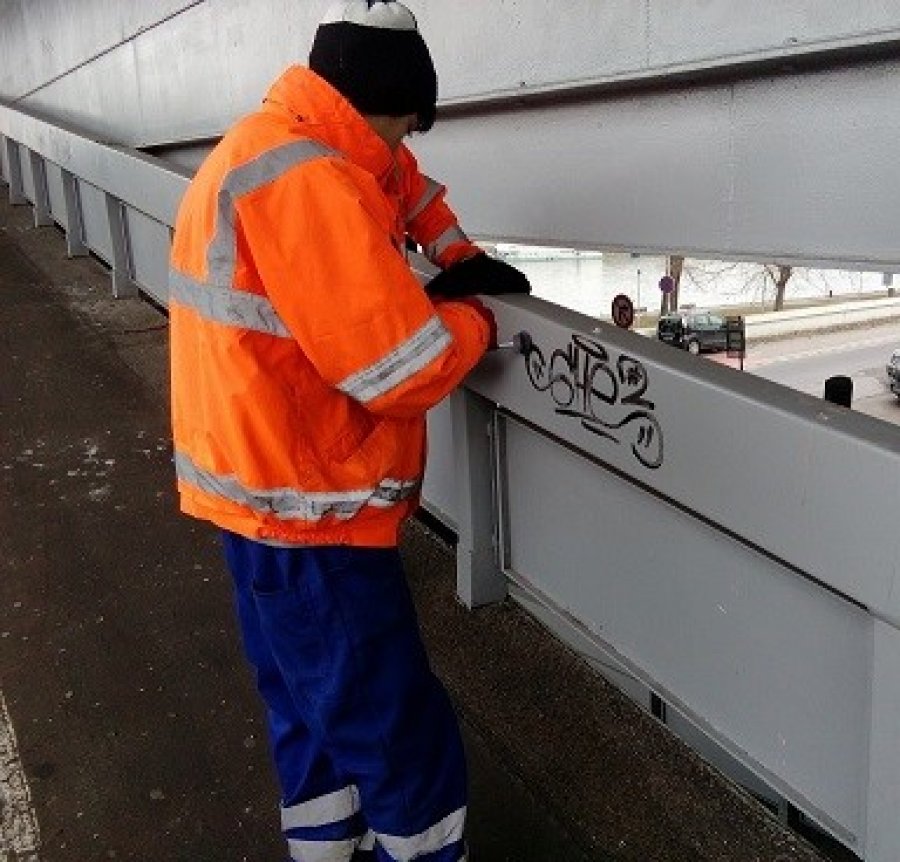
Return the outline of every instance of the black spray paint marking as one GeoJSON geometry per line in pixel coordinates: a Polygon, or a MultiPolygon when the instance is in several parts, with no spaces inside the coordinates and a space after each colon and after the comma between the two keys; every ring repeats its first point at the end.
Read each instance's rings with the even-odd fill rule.
{"type": "Polygon", "coordinates": [[[656,405],[645,397],[649,383],[647,371],[639,361],[623,354],[611,366],[609,354],[597,339],[574,333],[568,346],[553,350],[548,361],[540,348],[534,343],[525,357],[528,379],[536,390],[549,393],[555,404],[557,414],[580,419],[584,428],[615,443],[630,442],[632,452],[639,462],[650,469],[657,469],[663,462],[663,435],[661,426],[653,413],[656,405]]]}

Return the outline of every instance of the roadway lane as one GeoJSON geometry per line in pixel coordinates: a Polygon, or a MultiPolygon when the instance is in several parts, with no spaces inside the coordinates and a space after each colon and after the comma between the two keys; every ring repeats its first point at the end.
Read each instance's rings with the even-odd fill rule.
{"type": "Polygon", "coordinates": [[[853,381],[853,409],[895,424],[900,424],[900,400],[889,391],[885,366],[893,350],[900,347],[900,324],[889,324],[865,328],[815,334],[788,339],[750,345],[745,362],[745,371],[817,397],[823,397],[825,379],[835,375],[849,375],[853,381]]]}

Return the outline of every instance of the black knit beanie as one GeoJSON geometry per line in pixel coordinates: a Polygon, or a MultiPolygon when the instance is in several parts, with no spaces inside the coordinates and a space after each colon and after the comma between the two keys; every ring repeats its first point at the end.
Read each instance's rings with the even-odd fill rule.
{"type": "Polygon", "coordinates": [[[417,27],[416,19],[404,4],[391,0],[344,0],[333,5],[318,28],[309,57],[309,67],[338,91],[362,114],[398,117],[416,113],[420,132],[430,129],[435,119],[437,95],[437,76],[429,51],[417,27]]]}

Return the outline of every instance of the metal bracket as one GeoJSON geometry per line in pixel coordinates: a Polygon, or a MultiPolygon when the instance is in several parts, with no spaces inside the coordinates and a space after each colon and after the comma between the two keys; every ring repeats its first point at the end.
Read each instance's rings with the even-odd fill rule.
{"type": "Polygon", "coordinates": [[[5,142],[9,175],[9,202],[13,205],[22,205],[28,202],[24,194],[19,145],[7,136],[5,142]]]}
{"type": "Polygon", "coordinates": [[[492,428],[495,404],[463,387],[452,395],[453,442],[457,472],[458,534],[457,555],[457,590],[460,600],[470,608],[501,601],[507,596],[507,581],[498,564],[495,528],[495,504],[494,447],[491,437],[485,430],[492,428]]]}
{"type": "Polygon", "coordinates": [[[89,255],[89,250],[84,238],[83,216],[77,180],[73,174],[63,168],[62,173],[62,179],[65,207],[67,251],[69,257],[83,257],[89,255]]]}
{"type": "Polygon", "coordinates": [[[139,295],[138,287],[132,276],[133,271],[127,227],[122,201],[107,192],[106,196],[106,203],[112,250],[113,262],[112,274],[113,294],[114,298],[131,298],[139,295]]]}
{"type": "Polygon", "coordinates": [[[34,186],[34,221],[35,227],[52,226],[54,222],[51,211],[48,183],[47,179],[46,164],[42,156],[34,151],[29,149],[28,151],[34,186]]]}

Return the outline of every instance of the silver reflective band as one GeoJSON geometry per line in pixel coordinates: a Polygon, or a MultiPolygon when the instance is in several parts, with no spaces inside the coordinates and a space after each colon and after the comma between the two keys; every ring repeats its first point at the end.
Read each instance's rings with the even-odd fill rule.
{"type": "Polygon", "coordinates": [[[467,235],[457,226],[452,226],[446,230],[433,242],[427,246],[425,250],[428,258],[436,263],[442,253],[454,243],[462,241],[468,241],[467,235]]]}
{"type": "Polygon", "coordinates": [[[288,839],[288,848],[291,858],[295,862],[350,862],[359,839],[351,839],[327,841],[309,841],[293,839],[288,839]]]}
{"type": "Polygon", "coordinates": [[[451,335],[438,316],[434,315],[412,336],[376,363],[346,378],[337,385],[339,389],[362,403],[366,403],[388,392],[408,379],[440,355],[452,342],[451,335]]]}
{"type": "Polygon", "coordinates": [[[386,508],[408,498],[417,491],[420,484],[419,480],[411,480],[403,481],[386,478],[380,482],[378,496],[373,498],[369,501],[371,506],[386,508]]]}
{"type": "Polygon", "coordinates": [[[408,256],[408,264],[412,273],[417,279],[423,287],[442,270],[436,266],[422,254],[418,252],[411,252],[408,256]]]}
{"type": "Polygon", "coordinates": [[[205,285],[171,269],[169,279],[170,299],[197,312],[203,319],[225,325],[264,333],[283,338],[292,338],[291,334],[267,298],[232,288],[205,285]]]}
{"type": "Polygon", "coordinates": [[[289,807],[282,807],[281,814],[282,830],[295,828],[320,826],[345,820],[360,810],[360,802],[357,788],[353,784],[339,790],[289,807]]]}
{"type": "Polygon", "coordinates": [[[289,488],[275,489],[246,489],[234,475],[218,475],[200,468],[183,452],[175,452],[176,474],[180,480],[206,493],[215,495],[265,514],[271,514],[282,520],[318,521],[330,514],[342,520],[350,519],[366,505],[381,508],[387,508],[413,496],[420,487],[420,480],[400,480],[385,478],[373,489],[332,492],[304,492],[289,488]]]}
{"type": "Polygon", "coordinates": [[[406,216],[406,223],[408,224],[414,220],[442,191],[444,186],[429,177],[425,177],[426,183],[426,187],[416,204],[406,216]]]}
{"type": "Polygon", "coordinates": [[[221,286],[231,286],[234,275],[236,255],[235,216],[235,200],[277,179],[295,167],[315,159],[328,156],[342,158],[339,152],[313,140],[303,139],[264,152],[251,161],[232,170],[224,177],[217,198],[217,228],[208,251],[209,282],[221,286]]]}
{"type": "Polygon", "coordinates": [[[387,835],[375,832],[379,844],[384,847],[397,862],[410,862],[420,856],[434,853],[447,846],[462,840],[466,816],[466,808],[464,807],[452,813],[430,828],[416,835],[405,837],[387,835]]]}

